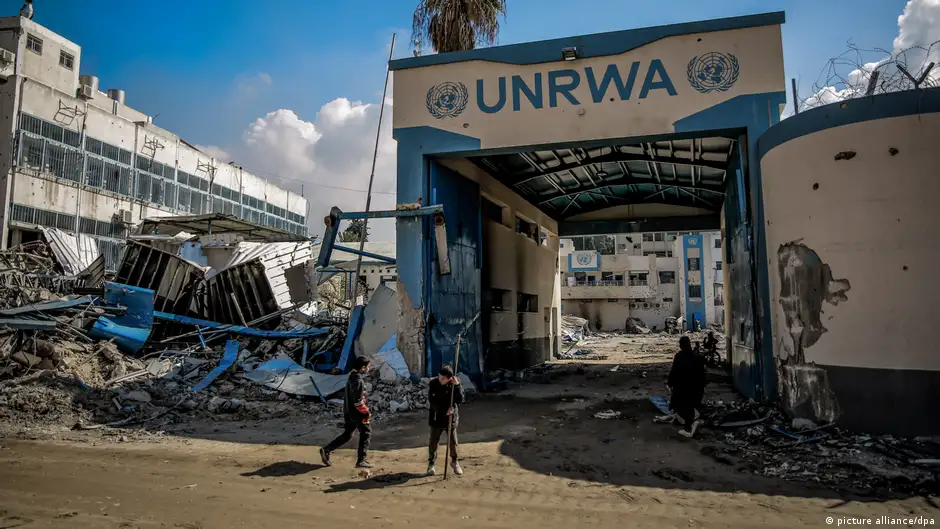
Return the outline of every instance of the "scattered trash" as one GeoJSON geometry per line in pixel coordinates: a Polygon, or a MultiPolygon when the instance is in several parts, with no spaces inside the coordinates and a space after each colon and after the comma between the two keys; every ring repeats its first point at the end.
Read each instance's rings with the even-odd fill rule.
{"type": "Polygon", "coordinates": [[[612,410],[604,410],[606,411],[601,411],[594,414],[594,417],[598,419],[617,419],[621,417],[621,412],[612,410]]]}

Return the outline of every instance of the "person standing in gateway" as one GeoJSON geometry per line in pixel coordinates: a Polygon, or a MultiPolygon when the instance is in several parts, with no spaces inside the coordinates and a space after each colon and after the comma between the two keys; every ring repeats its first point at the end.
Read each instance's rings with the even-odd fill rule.
{"type": "Polygon", "coordinates": [[[330,456],[332,452],[346,444],[357,430],[359,434],[359,441],[356,467],[368,469],[373,467],[366,459],[371,437],[371,412],[367,406],[365,384],[362,377],[368,373],[371,364],[368,358],[359,355],[353,362],[353,368],[348,377],[344,395],[344,429],[342,433],[325,447],[320,449],[320,455],[324,465],[331,466],[330,456]]]}

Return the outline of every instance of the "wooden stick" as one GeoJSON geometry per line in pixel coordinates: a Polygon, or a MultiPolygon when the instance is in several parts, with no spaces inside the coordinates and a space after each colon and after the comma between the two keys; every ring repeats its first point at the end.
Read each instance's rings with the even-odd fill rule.
{"type": "MultiPolygon", "coordinates": [[[[452,440],[454,416],[453,414],[449,416],[448,421],[447,444],[445,454],[445,460],[444,479],[446,480],[448,476],[448,469],[450,462],[451,442],[452,440]]],[[[462,335],[458,335],[456,346],[454,368],[454,374],[455,378],[458,377],[458,371],[460,347],[462,339],[462,335]]],[[[453,409],[454,405],[454,398],[456,386],[456,383],[452,383],[450,395],[450,405],[449,409],[453,409]]]]}

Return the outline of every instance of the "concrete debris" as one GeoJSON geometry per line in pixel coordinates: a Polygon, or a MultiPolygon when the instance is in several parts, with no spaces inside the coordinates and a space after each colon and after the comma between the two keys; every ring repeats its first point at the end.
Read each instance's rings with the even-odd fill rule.
{"type": "Polygon", "coordinates": [[[621,417],[621,412],[612,410],[604,410],[606,411],[601,411],[594,414],[594,417],[598,419],[617,419],[621,417]]]}
{"type": "Polygon", "coordinates": [[[649,334],[650,330],[644,323],[641,319],[634,317],[628,317],[625,323],[625,332],[629,334],[649,334]]]}
{"type": "MultiPolygon", "coordinates": [[[[907,493],[935,493],[940,487],[940,468],[922,465],[918,461],[940,458],[940,443],[929,439],[897,439],[889,435],[877,436],[849,433],[830,424],[818,425],[806,419],[786,417],[781,411],[760,406],[751,401],[736,403],[708,402],[703,417],[711,427],[715,443],[702,448],[703,452],[724,464],[734,464],[744,471],[791,480],[815,482],[841,489],[848,487],[858,490],[884,490],[907,493]]],[[[702,439],[708,439],[708,430],[703,430],[702,439]]]]}
{"type": "Polygon", "coordinates": [[[584,338],[588,331],[588,321],[585,319],[568,315],[564,315],[561,319],[561,334],[565,342],[577,342],[584,338]]]}

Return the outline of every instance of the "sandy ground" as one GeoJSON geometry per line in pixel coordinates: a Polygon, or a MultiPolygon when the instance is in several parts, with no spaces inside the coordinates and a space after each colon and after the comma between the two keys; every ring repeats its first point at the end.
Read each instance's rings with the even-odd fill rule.
{"type": "MultiPolygon", "coordinates": [[[[333,424],[302,424],[280,421],[188,424],[159,435],[117,431],[46,434],[0,440],[0,529],[24,528],[173,527],[187,528],[400,527],[510,527],[516,529],[555,527],[825,527],[830,518],[922,517],[940,523],[940,504],[935,498],[878,496],[870,491],[829,490],[752,474],[744,461],[720,463],[699,453],[709,442],[708,434],[691,441],[678,436],[674,426],[652,423],[656,411],[645,399],[662,391],[671,346],[667,338],[616,337],[590,346],[609,358],[591,363],[565,362],[506,393],[478,398],[461,409],[461,455],[466,475],[447,479],[421,476],[426,467],[426,417],[420,412],[402,414],[389,423],[376,425],[372,456],[376,468],[371,478],[362,478],[353,468],[353,447],[337,452],[331,469],[320,466],[315,448],[337,433],[333,424]],[[622,412],[618,420],[595,419],[594,412],[610,409],[622,412]]],[[[709,398],[722,398],[728,387],[712,383],[709,398]]],[[[438,466],[443,471],[443,445],[438,466]]]]}

